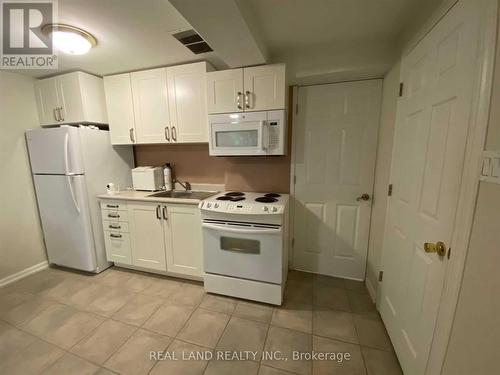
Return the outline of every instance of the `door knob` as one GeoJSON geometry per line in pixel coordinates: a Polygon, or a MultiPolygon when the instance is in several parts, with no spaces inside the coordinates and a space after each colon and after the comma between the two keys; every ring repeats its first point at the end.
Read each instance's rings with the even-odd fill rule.
{"type": "Polygon", "coordinates": [[[425,252],[430,253],[436,252],[439,256],[445,256],[446,254],[446,247],[444,243],[440,241],[439,241],[435,243],[424,243],[424,248],[425,252]]]}
{"type": "Polygon", "coordinates": [[[356,198],[356,201],[366,201],[370,200],[370,195],[365,193],[360,196],[356,198]]]}

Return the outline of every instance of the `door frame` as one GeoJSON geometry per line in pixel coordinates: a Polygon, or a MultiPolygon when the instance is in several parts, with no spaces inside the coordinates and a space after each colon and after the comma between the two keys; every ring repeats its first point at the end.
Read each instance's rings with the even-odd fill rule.
{"type": "MultiPolygon", "coordinates": [[[[410,52],[436,25],[454,6],[458,6],[461,2],[472,1],[480,8],[481,16],[480,44],[477,57],[478,65],[476,73],[466,147],[456,218],[453,233],[452,242],[455,246],[447,267],[443,285],[435,328],[425,374],[429,375],[440,374],[444,363],[459,297],[472,227],[478,191],[482,157],[488,124],[493,80],[497,34],[497,14],[498,0],[459,0],[452,4],[442,16],[436,19],[434,23],[405,49],[402,56],[410,52]]],[[[377,292],[377,310],[380,304],[380,287],[377,292]]],[[[391,174],[393,169],[394,151],[393,147],[391,174]]],[[[384,232],[384,243],[386,238],[384,232]]]]}

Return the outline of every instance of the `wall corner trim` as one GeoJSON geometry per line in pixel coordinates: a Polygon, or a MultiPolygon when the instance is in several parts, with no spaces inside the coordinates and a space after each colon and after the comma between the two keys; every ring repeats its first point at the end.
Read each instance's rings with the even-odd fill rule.
{"type": "Polygon", "coordinates": [[[42,262],[34,265],[18,272],[14,274],[8,276],[0,280],[0,287],[2,287],[12,283],[28,276],[32,274],[36,273],[49,267],[48,261],[44,261],[42,262]]]}

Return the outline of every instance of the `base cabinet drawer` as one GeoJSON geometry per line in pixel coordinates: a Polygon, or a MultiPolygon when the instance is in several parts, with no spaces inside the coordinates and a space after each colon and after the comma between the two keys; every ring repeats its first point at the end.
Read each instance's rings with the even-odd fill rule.
{"type": "Polygon", "coordinates": [[[124,232],[129,233],[129,226],[128,222],[124,222],[114,221],[104,220],[103,223],[103,231],[121,232],[119,233],[124,232]]]}
{"type": "Polygon", "coordinates": [[[110,221],[127,222],[128,220],[128,211],[120,211],[113,209],[102,209],[102,220],[106,221],[106,220],[110,221]]]}
{"type": "Polygon", "coordinates": [[[101,209],[106,210],[112,210],[123,211],[127,211],[127,204],[126,202],[118,201],[111,201],[107,200],[103,202],[101,202],[101,209]]]}
{"type": "Polygon", "coordinates": [[[130,265],[132,264],[131,247],[129,235],[128,233],[108,231],[104,231],[105,243],[107,257],[108,261],[116,262],[130,265]]]}

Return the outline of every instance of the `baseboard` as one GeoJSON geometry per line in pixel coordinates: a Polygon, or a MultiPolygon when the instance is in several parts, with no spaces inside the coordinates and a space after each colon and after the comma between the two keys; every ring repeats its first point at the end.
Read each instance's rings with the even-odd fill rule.
{"type": "Polygon", "coordinates": [[[0,280],[0,287],[2,287],[12,283],[18,280],[45,269],[49,267],[48,261],[44,261],[40,263],[35,265],[34,265],[16,273],[6,277],[0,280]]]}
{"type": "Polygon", "coordinates": [[[370,296],[374,304],[375,303],[376,305],[376,292],[371,282],[370,282],[369,278],[366,278],[365,283],[366,286],[370,296]]]}

